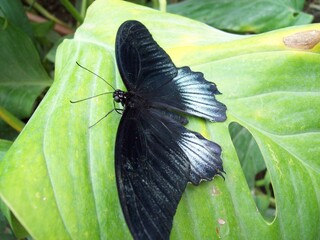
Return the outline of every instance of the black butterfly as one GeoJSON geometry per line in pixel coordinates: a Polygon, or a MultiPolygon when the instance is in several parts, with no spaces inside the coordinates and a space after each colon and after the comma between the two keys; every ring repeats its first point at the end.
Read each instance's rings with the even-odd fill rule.
{"type": "Polygon", "coordinates": [[[128,91],[116,90],[113,94],[114,100],[121,103],[124,108],[123,114],[118,129],[115,148],[115,162],[117,186],[122,209],[125,219],[134,239],[169,239],[174,215],[179,202],[188,182],[198,185],[201,180],[210,180],[217,174],[222,176],[223,171],[220,146],[206,139],[198,133],[190,131],[183,126],[188,123],[187,119],[177,113],[186,113],[213,121],[220,122],[226,120],[226,106],[215,99],[214,94],[220,94],[215,84],[205,80],[202,73],[191,71],[189,67],[177,68],[167,54],[153,39],[146,27],[138,21],[126,21],[119,28],[116,39],[116,58],[120,74],[128,91]]]}

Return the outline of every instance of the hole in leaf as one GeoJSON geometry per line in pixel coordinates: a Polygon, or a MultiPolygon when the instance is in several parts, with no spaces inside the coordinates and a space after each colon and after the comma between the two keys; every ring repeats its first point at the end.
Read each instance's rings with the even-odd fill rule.
{"type": "Polygon", "coordinates": [[[272,184],[261,152],[254,138],[249,131],[238,123],[233,122],[229,126],[229,131],[239,159],[243,171],[249,188],[253,198],[256,204],[257,208],[266,221],[271,222],[274,220],[276,211],[276,204],[272,184]]]}

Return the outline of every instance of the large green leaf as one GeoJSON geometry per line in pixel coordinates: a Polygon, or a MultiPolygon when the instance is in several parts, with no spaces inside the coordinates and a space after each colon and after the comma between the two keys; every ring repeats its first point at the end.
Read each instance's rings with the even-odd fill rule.
{"type": "Polygon", "coordinates": [[[26,34],[13,25],[5,19],[0,18],[0,45],[2,46],[0,49],[0,104],[8,109],[18,117],[22,118],[30,115],[36,98],[38,97],[43,89],[51,84],[51,81],[41,64],[39,56],[33,44],[26,34]]]}
{"type": "MultiPolygon", "coordinates": [[[[0,16],[4,16],[0,18],[0,80],[0,114],[2,119],[12,119],[10,115],[20,119],[28,118],[34,110],[35,102],[37,98],[45,88],[51,84],[51,80],[41,64],[38,52],[34,45],[34,38],[31,26],[24,11],[21,1],[17,0],[4,0],[0,2],[0,16]]],[[[0,137],[8,139],[15,139],[17,132],[10,127],[4,121],[0,120],[0,137]]],[[[8,122],[12,126],[14,123],[8,122]]]]}
{"type": "Polygon", "coordinates": [[[259,33],[290,26],[310,23],[314,16],[302,12],[302,11],[305,0],[297,0],[293,1],[289,0],[260,0],[256,1],[248,0],[204,0],[200,1],[196,0],[187,0],[174,4],[168,5],[168,11],[174,13],[182,15],[208,24],[217,28],[232,32],[245,33],[259,33]]]}
{"type": "Polygon", "coordinates": [[[32,39],[33,39],[33,34],[32,29],[24,10],[22,2],[19,0],[4,0],[0,1],[0,16],[4,17],[5,18],[9,21],[16,26],[17,26],[22,30],[32,39]]]}
{"type": "MultiPolygon", "coordinates": [[[[28,235],[20,223],[10,211],[7,206],[3,203],[1,199],[0,200],[0,239],[15,239],[14,235],[19,238],[19,239],[27,236],[28,235]],[[12,228],[13,229],[15,234],[13,234],[11,230],[12,228]],[[8,224],[10,224],[11,228],[11,229],[10,229],[8,224]]],[[[0,163],[11,146],[13,142],[1,139],[0,140],[0,163]]]]}
{"type": "Polygon", "coordinates": [[[120,116],[114,113],[93,128],[88,128],[113,107],[111,95],[72,105],[69,100],[75,100],[112,90],[99,79],[76,65],[76,61],[103,77],[116,87],[124,88],[114,61],[114,43],[116,31],[122,22],[129,19],[137,19],[145,24],[158,42],[172,57],[177,66],[190,65],[193,70],[204,72],[206,78],[215,82],[222,94],[218,99],[228,106],[228,120],[223,123],[209,123],[192,117],[188,127],[222,145],[224,166],[227,173],[225,182],[220,177],[196,187],[189,184],[177,209],[171,239],[213,239],[219,237],[226,239],[319,239],[320,164],[320,136],[319,132],[320,90],[319,48],[306,44],[308,50],[299,50],[299,41],[311,30],[320,31],[320,25],[300,26],[251,37],[241,37],[224,33],[200,23],[173,15],[162,13],[129,3],[109,0],[98,0],[89,9],[84,23],[77,31],[73,40],[64,40],[57,52],[55,81],[42,103],[0,164],[0,196],[35,239],[126,239],[130,236],[119,205],[114,174],[114,146],[116,131],[120,116]],[[228,127],[231,122],[237,122],[250,131],[259,146],[270,175],[274,189],[277,206],[276,219],[271,223],[265,221],[256,208],[230,137],[228,127]],[[285,45],[283,39],[300,32],[293,46],[288,40],[285,45]]]}

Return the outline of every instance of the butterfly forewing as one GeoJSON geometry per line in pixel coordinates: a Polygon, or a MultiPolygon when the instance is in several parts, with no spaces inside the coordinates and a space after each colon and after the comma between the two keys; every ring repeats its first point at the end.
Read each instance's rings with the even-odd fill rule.
{"type": "Polygon", "coordinates": [[[220,94],[215,84],[205,80],[203,74],[199,72],[194,72],[188,67],[178,68],[178,74],[168,83],[154,90],[143,93],[144,98],[148,99],[151,105],[155,107],[162,107],[170,110],[174,110],[205,118],[211,121],[220,122],[226,120],[226,106],[220,102],[216,100],[214,94],[220,94]]]}
{"type": "Polygon", "coordinates": [[[128,21],[121,25],[118,31],[116,39],[116,58],[119,71],[124,83],[126,86],[128,91],[135,90],[135,91],[148,88],[153,89],[158,87],[166,81],[174,78],[177,74],[177,70],[167,53],[154,41],[151,35],[144,25],[137,21],[128,21]]]}
{"type": "Polygon", "coordinates": [[[146,27],[137,21],[128,21],[121,25],[118,31],[116,42],[116,57],[120,74],[128,90],[134,91],[148,101],[150,105],[176,111],[184,112],[196,116],[205,118],[211,121],[224,121],[226,118],[226,109],[225,105],[216,100],[214,94],[220,94],[215,84],[205,80],[203,74],[198,72],[194,72],[188,67],[176,68],[168,55],[154,40],[146,27]]]}

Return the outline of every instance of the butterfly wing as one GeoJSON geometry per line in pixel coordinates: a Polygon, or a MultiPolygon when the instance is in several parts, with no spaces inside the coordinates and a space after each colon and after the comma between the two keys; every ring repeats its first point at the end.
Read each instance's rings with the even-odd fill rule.
{"type": "Polygon", "coordinates": [[[118,31],[116,41],[116,57],[120,74],[132,98],[127,104],[118,129],[115,153],[116,176],[119,196],[122,208],[126,221],[134,239],[169,239],[174,215],[177,207],[187,183],[191,182],[197,185],[202,180],[210,180],[217,174],[222,175],[221,148],[216,144],[204,138],[199,134],[188,130],[182,125],[188,123],[184,117],[175,114],[176,111],[188,113],[214,121],[223,121],[226,117],[225,113],[226,107],[215,99],[214,95],[219,93],[215,85],[205,80],[202,73],[192,72],[189,67],[176,68],[167,54],[153,39],[151,35],[144,25],[136,21],[127,21],[121,25],[118,31]]]}
{"type": "Polygon", "coordinates": [[[210,120],[210,121],[221,122],[226,119],[226,106],[222,103],[216,100],[215,94],[220,94],[215,84],[205,80],[203,73],[190,71],[192,70],[188,67],[177,68],[179,69],[176,77],[175,77],[169,82],[157,88],[151,90],[143,94],[143,97],[149,100],[152,106],[159,108],[165,108],[171,110],[183,112],[210,120]]]}
{"type": "Polygon", "coordinates": [[[168,54],[155,42],[146,27],[138,21],[127,21],[122,24],[118,31],[116,41],[116,58],[121,76],[128,90],[132,90],[149,101],[152,106],[186,113],[205,118],[211,121],[224,121],[226,118],[226,106],[215,99],[215,94],[220,94],[215,84],[206,80],[201,72],[194,72],[188,67],[176,68],[168,54]]]}
{"type": "Polygon", "coordinates": [[[219,175],[223,177],[222,173],[224,173],[221,157],[221,147],[217,144],[204,138],[201,134],[191,131],[187,129],[183,126],[181,121],[170,112],[166,112],[155,108],[151,108],[148,110],[152,115],[154,120],[159,119],[160,123],[164,125],[169,129],[170,129],[171,137],[179,146],[187,157],[190,167],[188,177],[188,181],[195,185],[199,184],[201,180],[211,180],[215,175],[219,175]]]}
{"type": "Polygon", "coordinates": [[[202,179],[210,180],[215,174],[221,174],[222,168],[222,162],[220,158],[221,151],[219,147],[211,148],[213,143],[203,138],[200,134],[189,131],[181,124],[178,118],[173,118],[171,113],[167,115],[161,110],[153,109],[137,109],[127,108],[124,113],[120,123],[117,135],[115,155],[116,178],[119,196],[122,208],[126,221],[134,239],[169,239],[171,229],[174,215],[179,202],[189,180],[197,185],[202,179]]]}
{"type": "Polygon", "coordinates": [[[171,136],[170,129],[146,110],[132,109],[126,109],[121,120],[118,130],[116,143],[115,156],[115,163],[118,192],[122,209],[128,226],[135,240],[136,239],[169,239],[173,219],[178,203],[187,184],[189,171],[190,168],[187,157],[171,136]]]}
{"type": "Polygon", "coordinates": [[[116,38],[116,58],[119,71],[125,85],[128,91],[134,91],[138,89],[145,88],[153,86],[154,87],[162,84],[164,79],[173,79],[177,74],[177,70],[167,53],[155,42],[146,27],[138,21],[131,20],[123,23],[119,28],[116,38]]]}

